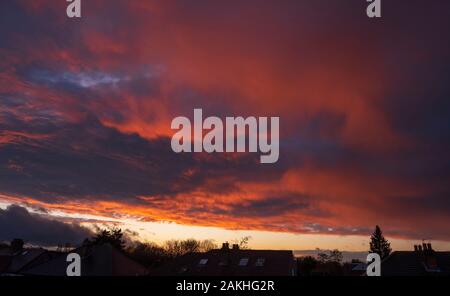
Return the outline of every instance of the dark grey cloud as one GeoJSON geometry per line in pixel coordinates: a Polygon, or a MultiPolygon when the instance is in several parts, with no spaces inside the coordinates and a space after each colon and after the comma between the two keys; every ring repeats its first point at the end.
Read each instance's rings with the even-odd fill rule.
{"type": "MultiPolygon", "coordinates": [[[[81,125],[72,125],[64,124],[57,128],[49,125],[50,135],[49,139],[41,139],[34,141],[30,139],[20,139],[16,144],[3,146],[0,158],[0,191],[4,193],[24,195],[44,199],[50,202],[58,202],[55,198],[59,196],[79,198],[90,197],[96,198],[129,199],[139,195],[172,194],[172,183],[190,185],[182,178],[184,172],[193,161],[190,155],[175,155],[170,149],[170,143],[168,139],[161,139],[149,142],[136,135],[124,135],[112,129],[104,127],[94,119],[89,119],[81,125]],[[17,165],[21,166],[21,170],[10,169],[11,159],[17,165]]],[[[20,126],[21,121],[15,121],[15,128],[22,127],[22,131],[32,132],[33,128],[28,125],[20,126]]],[[[8,126],[2,129],[8,131],[8,126]]]]}
{"type": "Polygon", "coordinates": [[[252,217],[253,216],[262,217],[266,217],[277,216],[281,215],[298,210],[303,211],[310,209],[311,205],[309,200],[302,195],[298,195],[287,197],[286,196],[280,197],[271,197],[259,200],[241,201],[239,205],[234,206],[229,213],[236,216],[252,217]]]}
{"type": "Polygon", "coordinates": [[[235,180],[269,180],[276,174],[280,175],[281,170],[274,168],[265,171],[257,170],[259,164],[258,155],[247,155],[231,158],[227,155],[208,156],[191,154],[175,154],[170,147],[170,138],[163,137],[151,140],[144,139],[136,134],[125,134],[104,126],[93,116],[88,116],[81,124],[72,124],[62,121],[55,122],[41,117],[32,118],[33,124],[21,120],[12,114],[5,114],[0,122],[0,129],[7,133],[11,131],[25,133],[12,143],[1,146],[0,163],[0,193],[18,196],[28,196],[48,202],[55,203],[69,199],[118,200],[130,203],[140,203],[139,196],[160,196],[168,199],[175,194],[189,192],[203,186],[206,191],[214,192],[235,190],[235,180]],[[205,180],[217,179],[212,185],[205,185],[205,180]],[[34,139],[27,134],[46,136],[34,139]],[[238,167],[240,174],[235,174],[238,167]]]}
{"type": "Polygon", "coordinates": [[[53,220],[45,216],[31,213],[25,208],[15,205],[11,205],[4,210],[0,209],[0,241],[11,241],[12,239],[19,238],[23,239],[27,243],[48,246],[54,246],[67,243],[74,245],[81,243],[86,238],[92,236],[92,232],[87,228],[74,224],[69,224],[61,222],[62,221],[53,220]]]}
{"type": "Polygon", "coordinates": [[[323,225],[325,224],[307,222],[300,226],[300,230],[301,229],[310,233],[323,233],[343,235],[360,235],[369,236],[373,228],[363,227],[341,226],[323,225]]]}
{"type": "Polygon", "coordinates": [[[281,190],[278,192],[260,199],[254,200],[244,199],[240,200],[238,204],[234,204],[228,205],[227,209],[213,209],[212,212],[222,215],[229,215],[235,217],[257,217],[261,218],[266,217],[273,217],[282,216],[289,213],[301,213],[304,215],[308,215],[316,217],[323,217],[331,215],[318,207],[315,202],[314,197],[304,194],[288,192],[281,190]]]}

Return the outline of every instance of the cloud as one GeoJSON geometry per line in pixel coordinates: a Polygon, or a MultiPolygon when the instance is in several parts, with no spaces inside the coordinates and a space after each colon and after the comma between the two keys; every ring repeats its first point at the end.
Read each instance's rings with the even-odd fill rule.
{"type": "Polygon", "coordinates": [[[306,233],[321,233],[362,234],[380,222],[388,233],[416,238],[431,237],[449,240],[450,211],[448,207],[450,116],[448,77],[450,39],[441,37],[450,24],[448,0],[425,5],[419,1],[392,1],[383,4],[386,18],[376,24],[364,15],[366,3],[358,0],[332,3],[328,1],[241,1],[227,2],[170,0],[166,1],[88,1],[83,7],[85,18],[75,24],[64,16],[65,4],[47,0],[28,1],[3,1],[0,5],[0,53],[3,58],[0,63],[0,194],[44,208],[113,216],[130,215],[151,221],[165,220],[187,224],[306,233]],[[188,116],[200,106],[206,114],[221,116],[281,116],[280,162],[272,166],[261,166],[254,155],[219,154],[173,154],[170,148],[170,120],[178,115],[188,116]]]}
{"type": "Polygon", "coordinates": [[[69,224],[54,220],[44,216],[30,213],[27,209],[16,205],[12,205],[4,210],[0,209],[0,240],[5,241],[10,241],[15,238],[19,238],[24,239],[26,243],[37,244],[45,246],[55,246],[67,243],[74,245],[81,243],[86,238],[92,236],[92,232],[86,228],[75,224],[69,224]]]}
{"type": "Polygon", "coordinates": [[[250,217],[267,218],[275,216],[281,216],[287,213],[297,211],[308,211],[312,209],[311,198],[303,195],[294,193],[295,194],[281,193],[279,191],[280,196],[276,197],[270,197],[254,200],[248,200],[242,199],[225,211],[228,214],[237,217],[250,217]]]}

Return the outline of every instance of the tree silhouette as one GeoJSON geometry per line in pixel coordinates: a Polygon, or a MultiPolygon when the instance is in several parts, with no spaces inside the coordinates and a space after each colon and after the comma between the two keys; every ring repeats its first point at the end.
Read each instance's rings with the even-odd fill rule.
{"type": "Polygon", "coordinates": [[[319,252],[317,255],[318,264],[317,266],[317,270],[318,274],[325,275],[337,276],[343,274],[343,271],[341,263],[343,258],[343,255],[339,250],[336,249],[328,251],[328,254],[323,252],[319,252]]]}
{"type": "Polygon", "coordinates": [[[117,228],[114,228],[110,230],[102,230],[93,237],[93,239],[92,243],[94,244],[101,245],[107,243],[108,243],[117,248],[120,250],[123,250],[125,246],[125,242],[123,238],[123,234],[122,230],[117,228]]]}
{"type": "Polygon", "coordinates": [[[389,241],[385,239],[381,230],[379,226],[377,224],[374,232],[371,237],[370,248],[369,254],[370,253],[375,253],[379,254],[382,259],[386,258],[391,253],[392,249],[391,249],[389,241]]]}
{"type": "Polygon", "coordinates": [[[207,252],[216,249],[218,249],[218,245],[216,244],[214,240],[210,239],[207,239],[200,242],[200,252],[207,252]]]}
{"type": "Polygon", "coordinates": [[[331,251],[330,250],[329,259],[331,262],[335,262],[340,264],[342,262],[343,258],[343,254],[337,249],[335,249],[331,251]]]}
{"type": "Polygon", "coordinates": [[[207,252],[211,250],[216,249],[217,247],[213,240],[203,240],[203,241],[192,239],[188,239],[184,240],[172,240],[166,241],[163,247],[166,253],[169,257],[174,258],[185,255],[186,254],[200,252],[207,252]]]}
{"type": "Polygon", "coordinates": [[[338,249],[334,249],[334,250],[329,251],[329,254],[323,252],[319,252],[317,255],[318,261],[321,263],[327,263],[332,262],[340,264],[342,262],[343,258],[343,254],[338,249]]]}
{"type": "Polygon", "coordinates": [[[154,243],[148,242],[144,243],[136,242],[126,250],[130,257],[143,264],[146,266],[159,266],[170,258],[168,254],[165,249],[161,247],[154,243]]]}
{"type": "Polygon", "coordinates": [[[239,238],[241,239],[237,239],[233,240],[233,243],[238,245],[240,249],[249,249],[249,241],[253,238],[250,236],[247,236],[243,237],[239,238]]]}
{"type": "Polygon", "coordinates": [[[304,276],[311,276],[314,270],[317,266],[320,263],[314,257],[310,256],[305,256],[307,257],[301,257],[297,259],[297,263],[299,275],[300,274],[304,276]]]}

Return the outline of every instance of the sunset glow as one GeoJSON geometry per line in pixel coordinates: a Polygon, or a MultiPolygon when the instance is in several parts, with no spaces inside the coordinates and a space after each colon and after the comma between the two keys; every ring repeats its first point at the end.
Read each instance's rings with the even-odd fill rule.
{"type": "Polygon", "coordinates": [[[282,1],[186,1],[182,0],[150,1],[93,0],[84,2],[82,22],[65,17],[65,0],[0,1],[0,208],[6,211],[9,205],[18,205],[41,217],[88,228],[119,226],[133,239],[158,243],[177,238],[214,239],[218,244],[251,235],[250,246],[257,249],[313,250],[317,248],[367,252],[370,233],[379,224],[395,249],[411,250],[414,243],[429,239],[437,250],[450,248],[450,120],[449,89],[450,41],[440,35],[439,28],[450,28],[450,20],[444,13],[450,9],[448,0],[424,8],[413,1],[406,12],[397,1],[385,2],[386,15],[381,22],[368,19],[364,13],[365,1],[282,1]],[[203,109],[205,114],[222,118],[229,116],[280,117],[279,159],[275,163],[261,164],[259,153],[174,153],[171,148],[171,121],[178,116],[192,117],[194,108],[203,109]],[[417,20],[407,27],[403,24],[413,18],[417,20]]]}

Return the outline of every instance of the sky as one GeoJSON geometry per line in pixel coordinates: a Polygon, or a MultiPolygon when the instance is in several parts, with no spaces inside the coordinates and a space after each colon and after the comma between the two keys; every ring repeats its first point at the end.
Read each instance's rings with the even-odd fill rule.
{"type": "Polygon", "coordinates": [[[174,238],[211,238],[219,243],[251,235],[250,245],[255,248],[310,250],[321,248],[355,251],[367,250],[370,233],[379,224],[395,249],[412,249],[414,243],[429,239],[436,249],[450,249],[450,3],[446,1],[405,0],[383,1],[383,18],[370,20],[365,14],[366,0],[205,1],[170,0],[162,1],[91,0],[82,2],[82,19],[68,19],[65,13],[66,0],[0,1],[0,191],[0,241],[20,236],[32,243],[51,245],[68,241],[78,242],[96,227],[119,226],[137,240],[161,242],[174,238]],[[260,164],[259,155],[248,153],[174,153],[171,148],[171,120],[178,116],[193,117],[193,108],[201,108],[206,116],[280,116],[280,158],[276,164],[260,164]]]}

